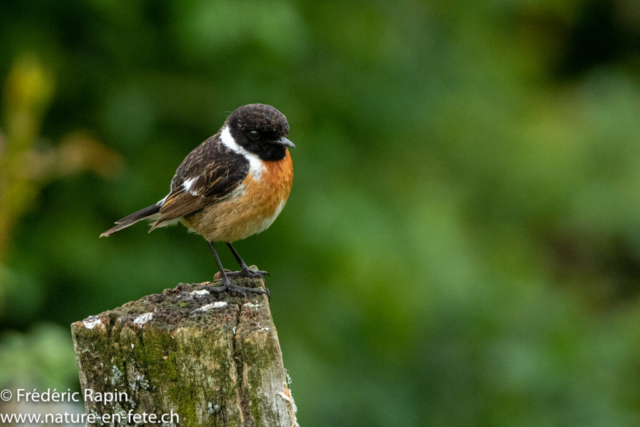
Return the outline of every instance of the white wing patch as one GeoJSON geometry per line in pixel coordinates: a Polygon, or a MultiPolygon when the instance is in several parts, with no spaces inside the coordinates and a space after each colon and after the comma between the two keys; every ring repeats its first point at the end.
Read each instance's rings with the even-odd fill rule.
{"type": "Polygon", "coordinates": [[[194,196],[198,195],[197,191],[192,191],[191,189],[196,181],[197,181],[199,177],[195,177],[197,178],[192,178],[187,180],[183,182],[182,186],[184,190],[188,192],[194,196]]]}
{"type": "Polygon", "coordinates": [[[225,126],[221,133],[221,141],[226,147],[235,152],[244,156],[250,162],[250,171],[255,179],[259,181],[261,178],[262,172],[266,170],[261,159],[256,155],[249,152],[235,142],[235,140],[231,134],[228,126],[225,126]]]}

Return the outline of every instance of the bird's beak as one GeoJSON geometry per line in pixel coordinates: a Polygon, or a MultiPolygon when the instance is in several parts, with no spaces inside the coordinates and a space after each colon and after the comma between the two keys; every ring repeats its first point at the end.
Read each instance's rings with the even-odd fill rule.
{"type": "Polygon", "coordinates": [[[273,143],[286,146],[294,148],[296,148],[294,144],[288,139],[285,137],[282,138],[276,141],[273,143]]]}

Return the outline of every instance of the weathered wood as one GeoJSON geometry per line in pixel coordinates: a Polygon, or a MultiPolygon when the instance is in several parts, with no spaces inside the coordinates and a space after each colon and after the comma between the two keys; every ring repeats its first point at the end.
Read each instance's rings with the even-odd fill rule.
{"type": "MultiPolygon", "coordinates": [[[[115,395],[112,402],[85,400],[87,414],[121,414],[123,420],[112,425],[136,425],[128,414],[170,414],[172,410],[179,418],[163,425],[197,426],[296,426],[295,407],[290,391],[288,377],[283,365],[280,346],[266,296],[250,294],[245,298],[230,294],[211,295],[202,287],[211,283],[181,284],[160,294],[150,295],[116,309],[73,323],[71,327],[83,393],[91,389],[97,398],[107,392],[127,392],[127,397],[115,395]]],[[[263,286],[263,281],[237,278],[234,283],[246,286],[263,286]]]]}

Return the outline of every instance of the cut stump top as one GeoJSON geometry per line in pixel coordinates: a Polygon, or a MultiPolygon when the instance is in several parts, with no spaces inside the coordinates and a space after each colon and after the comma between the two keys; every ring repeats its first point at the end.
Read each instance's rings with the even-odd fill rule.
{"type": "MultiPolygon", "coordinates": [[[[247,297],[228,293],[212,294],[204,288],[214,284],[206,282],[193,284],[180,283],[175,289],[166,289],[160,294],[149,295],[71,325],[82,388],[100,392],[127,391],[127,401],[113,402],[85,401],[87,412],[100,415],[113,412],[155,413],[159,415],[172,411],[180,417],[178,425],[245,426],[296,426],[295,405],[291,396],[288,377],[284,368],[277,333],[271,315],[268,298],[262,294],[247,293],[247,297]]],[[[233,278],[232,282],[238,286],[265,287],[262,279],[233,278]]]]}

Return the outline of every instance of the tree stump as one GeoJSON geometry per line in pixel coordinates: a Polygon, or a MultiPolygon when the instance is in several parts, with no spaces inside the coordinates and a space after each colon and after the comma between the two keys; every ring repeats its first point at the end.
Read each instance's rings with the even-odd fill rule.
{"type": "MultiPolygon", "coordinates": [[[[167,289],[161,294],[151,295],[71,325],[83,396],[87,413],[100,418],[86,425],[117,425],[243,426],[296,427],[296,409],[289,387],[290,382],[282,360],[282,354],[266,296],[249,293],[246,298],[235,294],[211,294],[203,288],[211,282],[196,284],[180,284],[174,289],[167,289]],[[141,414],[155,414],[158,421],[162,415],[169,414],[161,421],[150,422],[141,414]],[[174,413],[180,418],[168,419],[174,413]]],[[[232,278],[235,285],[256,287],[265,285],[261,279],[232,278]]]]}

